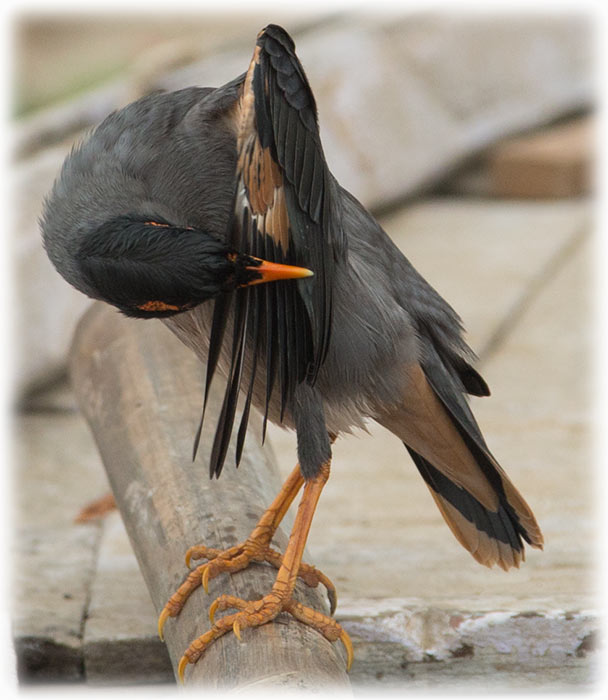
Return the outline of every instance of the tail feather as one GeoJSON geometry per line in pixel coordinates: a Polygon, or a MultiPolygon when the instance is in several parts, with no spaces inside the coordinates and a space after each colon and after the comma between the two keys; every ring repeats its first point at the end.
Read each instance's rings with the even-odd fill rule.
{"type": "Polygon", "coordinates": [[[500,502],[496,512],[489,510],[464,489],[458,486],[436,469],[426,460],[406,445],[412,458],[429,489],[444,519],[461,545],[467,549],[478,562],[489,567],[496,564],[505,570],[514,567],[518,567],[525,558],[524,546],[522,538],[528,541],[527,531],[509,513],[509,506],[500,502]]]}
{"type": "Polygon", "coordinates": [[[417,365],[408,367],[407,393],[402,403],[379,411],[375,418],[403,441],[443,516],[456,538],[479,562],[489,567],[497,565],[506,570],[518,566],[525,559],[524,542],[542,549],[543,535],[529,506],[489,451],[468,405],[438,362],[430,370],[417,365]]]}
{"type": "MultiPolygon", "coordinates": [[[[462,438],[474,459],[494,489],[498,497],[499,504],[498,513],[505,522],[509,521],[515,524],[515,531],[531,546],[542,549],[543,537],[539,526],[530,507],[493,456],[487,447],[475,420],[467,404],[463,401],[466,412],[462,411],[460,406],[456,407],[453,403],[445,401],[443,394],[430,382],[431,387],[443,405],[445,411],[462,438]]],[[[493,513],[493,510],[484,509],[488,513],[493,513]]]]}

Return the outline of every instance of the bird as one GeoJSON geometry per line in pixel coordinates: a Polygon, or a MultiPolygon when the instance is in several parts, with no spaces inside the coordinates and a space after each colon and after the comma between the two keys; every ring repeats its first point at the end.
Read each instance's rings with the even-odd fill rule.
{"type": "Polygon", "coordinates": [[[348,667],[353,662],[352,642],[333,616],[337,597],[332,581],[301,558],[319,498],[330,473],[333,441],[375,420],[401,440],[455,538],[480,564],[510,569],[525,560],[525,544],[542,550],[543,536],[533,512],[490,451],[469,406],[468,395],[489,396],[489,388],[477,369],[459,315],[416,270],[369,212],[333,177],[323,153],[316,100],[290,34],[272,23],[258,33],[250,65],[243,74],[219,88],[194,87],[148,95],[111,114],[69,154],[45,202],[41,223],[44,246],[58,273],[84,294],[110,303],[129,316],[160,319],[207,365],[202,417],[211,385],[221,374],[226,382],[209,464],[211,478],[220,476],[231,437],[236,431],[236,463],[240,460],[252,405],[263,414],[262,440],[268,420],[296,431],[297,464],[247,540],[223,551],[197,544],[187,551],[186,561],[204,559],[173,594],[159,616],[159,635],[168,619],[177,616],[194,590],[219,575],[241,571],[252,561],[266,561],[279,569],[272,589],[257,602],[222,595],[210,606],[211,628],[191,643],[178,664],[179,678],[219,636],[271,622],[282,611],[346,646],[348,667]],[[310,585],[325,584],[330,601],[330,616],[303,606],[292,595],[298,576],[310,585]],[[300,490],[302,495],[287,547],[282,555],[271,547],[272,536],[300,490]],[[236,610],[215,621],[216,612],[236,610]]]}

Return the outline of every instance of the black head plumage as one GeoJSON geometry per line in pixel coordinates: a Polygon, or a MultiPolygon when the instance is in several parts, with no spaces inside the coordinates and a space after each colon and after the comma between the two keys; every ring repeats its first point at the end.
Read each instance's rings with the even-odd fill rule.
{"type": "Polygon", "coordinates": [[[214,236],[192,227],[174,226],[162,220],[124,215],[112,218],[94,230],[83,236],[74,254],[77,269],[87,287],[99,298],[116,306],[128,316],[153,317],[168,316],[191,308],[221,293],[246,285],[260,277],[256,270],[260,263],[245,255],[239,255],[214,236]]]}

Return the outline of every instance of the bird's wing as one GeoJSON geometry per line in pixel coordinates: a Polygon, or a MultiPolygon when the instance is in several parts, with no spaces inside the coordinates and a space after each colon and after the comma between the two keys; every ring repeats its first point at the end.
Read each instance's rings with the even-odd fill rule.
{"type": "Polygon", "coordinates": [[[363,267],[362,273],[364,278],[378,281],[380,276],[385,279],[395,302],[406,311],[413,324],[417,335],[429,338],[445,367],[467,393],[478,396],[488,396],[490,391],[485,381],[470,364],[477,358],[464,340],[462,323],[457,313],[418,272],[373,217],[353,195],[341,188],[340,192],[344,218],[349,237],[349,245],[363,267]]]}
{"type": "MultiPolygon", "coordinates": [[[[237,250],[265,260],[310,268],[315,276],[302,281],[258,285],[237,290],[234,294],[234,322],[232,338],[232,360],[224,402],[217,429],[210,467],[212,474],[220,474],[232,430],[243,371],[245,353],[249,353],[253,363],[247,389],[247,396],[237,442],[237,465],[244,440],[258,361],[265,361],[266,388],[265,429],[269,403],[274,390],[280,391],[281,418],[298,383],[306,380],[312,385],[325,358],[330,338],[332,310],[332,272],[335,261],[346,256],[346,245],[340,221],[338,188],[325,162],[320,139],[315,100],[289,35],[280,27],[270,25],[260,33],[233,117],[237,124],[237,175],[234,222],[231,229],[232,243],[237,250]]],[[[223,340],[227,310],[232,300],[222,297],[216,301],[215,321],[212,326],[207,377],[207,388],[211,380],[223,340]]]]}
{"type": "Polygon", "coordinates": [[[484,379],[471,365],[467,360],[476,357],[462,339],[460,329],[457,325],[451,329],[451,338],[442,327],[432,325],[422,316],[417,316],[416,323],[418,334],[432,343],[432,352],[437,355],[446,370],[454,377],[458,379],[463,389],[467,394],[483,397],[490,395],[490,390],[484,379]]]}

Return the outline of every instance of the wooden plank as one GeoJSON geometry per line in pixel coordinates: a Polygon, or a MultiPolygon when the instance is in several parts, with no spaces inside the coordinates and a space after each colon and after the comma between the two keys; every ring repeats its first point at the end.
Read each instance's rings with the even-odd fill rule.
{"type": "Polygon", "coordinates": [[[546,198],[573,197],[588,194],[592,188],[593,164],[593,122],[589,116],[523,136],[507,139],[490,150],[488,160],[492,193],[496,196],[507,197],[546,198]]]}
{"type": "MultiPolygon", "coordinates": [[[[73,383],[80,406],[91,426],[136,555],[157,612],[185,577],[184,553],[190,545],[202,542],[213,547],[225,548],[245,539],[281,484],[270,450],[259,447],[260,421],[257,415],[252,421],[239,472],[232,467],[232,447],[220,480],[209,482],[208,456],[222,391],[212,394],[199,455],[194,463],[189,459],[200,412],[203,388],[203,369],[197,359],[159,323],[135,321],[123,318],[113,310],[98,303],[86,314],[78,327],[70,360],[73,383]]],[[[309,689],[348,684],[343,647],[331,644],[317,632],[282,614],[275,622],[256,629],[244,630],[242,643],[229,633],[212,645],[197,664],[187,669],[186,684],[202,683],[209,687],[242,688],[250,685],[295,686],[309,689]]],[[[254,565],[233,576],[223,575],[210,582],[208,597],[200,588],[188,602],[181,616],[166,623],[166,639],[174,670],[189,641],[209,628],[208,609],[214,598],[224,593],[255,600],[271,588],[276,571],[267,565],[254,565]]],[[[298,583],[295,596],[306,605],[327,611],[323,592],[298,583]]],[[[274,541],[283,550],[288,538],[282,529],[274,541]]]]}
{"type": "Polygon", "coordinates": [[[12,632],[19,682],[23,684],[79,681],[83,680],[83,654],[81,628],[86,607],[88,586],[93,575],[96,532],[91,528],[50,528],[45,531],[34,527],[17,531],[18,556],[13,577],[12,632]]]}
{"type": "Polygon", "coordinates": [[[87,683],[99,685],[134,684],[151,684],[171,681],[173,673],[166,647],[157,636],[156,612],[151,601],[119,513],[115,511],[103,518],[102,532],[95,576],[92,582],[86,619],[84,624],[83,645],[84,668],[87,683]]]}
{"type": "Polygon", "coordinates": [[[90,436],[82,418],[75,411],[75,402],[54,392],[56,398],[46,397],[48,412],[44,412],[44,399],[40,403],[40,412],[15,415],[12,427],[12,479],[9,494],[13,553],[10,590],[11,596],[12,637],[15,649],[19,682],[24,683],[73,682],[83,679],[82,627],[86,614],[91,582],[94,576],[100,529],[94,525],[75,527],[73,520],[80,507],[108,485],[95,452],[89,448],[90,436]]]}

